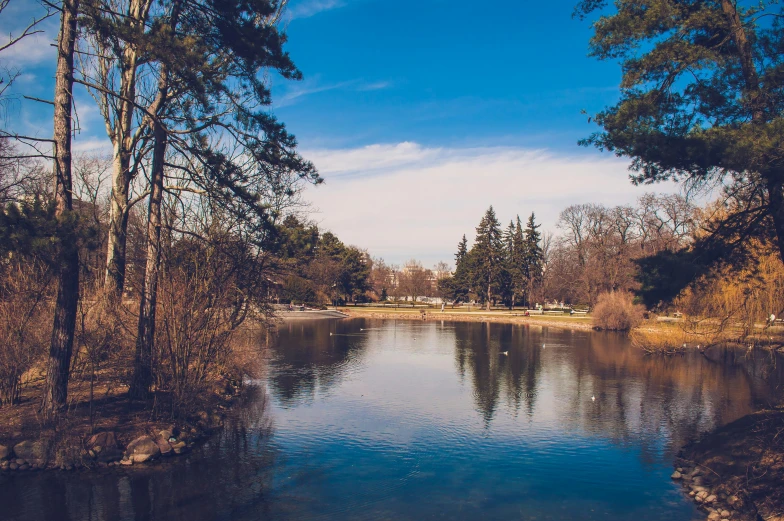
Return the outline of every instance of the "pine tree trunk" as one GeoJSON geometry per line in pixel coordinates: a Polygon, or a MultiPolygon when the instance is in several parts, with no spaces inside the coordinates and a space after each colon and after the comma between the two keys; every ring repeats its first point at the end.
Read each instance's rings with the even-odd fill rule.
{"type": "Polygon", "coordinates": [[[784,175],[777,179],[770,179],[774,176],[769,175],[768,186],[769,212],[772,217],[774,228],[776,232],[780,257],[784,262],[784,175]]]}
{"type": "Polygon", "coordinates": [[[492,285],[488,284],[487,289],[487,293],[486,310],[489,311],[491,306],[491,286],[492,285]]]}
{"type": "MultiPolygon", "coordinates": [[[[43,392],[42,415],[46,421],[54,421],[60,408],[66,404],[69,374],[77,312],[79,285],[79,273],[78,250],[73,241],[65,239],[61,245],[56,303],[49,357],[46,364],[46,378],[43,392]]],[[[73,209],[71,163],[71,126],[74,48],[76,36],[79,0],[64,0],[62,4],[61,26],[58,41],[58,55],[54,101],[54,137],[55,215],[58,220],[66,218],[73,209]]]]}
{"type": "Polygon", "coordinates": [[[154,138],[153,163],[151,177],[151,192],[148,210],[146,263],[139,314],[134,371],[129,393],[131,399],[142,399],[147,397],[152,383],[152,354],[154,342],[157,299],[157,290],[160,261],[161,221],[161,209],[163,189],[164,161],[167,142],[167,135],[161,123],[157,121],[154,124],[154,138]]]}

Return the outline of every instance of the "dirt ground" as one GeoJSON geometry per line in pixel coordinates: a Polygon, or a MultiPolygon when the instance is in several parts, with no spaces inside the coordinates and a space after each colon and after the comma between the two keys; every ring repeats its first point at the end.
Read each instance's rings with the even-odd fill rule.
{"type": "Polygon", "coordinates": [[[22,441],[50,440],[49,466],[77,465],[77,455],[92,434],[104,431],[114,431],[119,447],[126,447],[131,440],[143,435],[154,435],[162,429],[174,427],[196,433],[204,431],[213,420],[213,415],[229,407],[231,396],[222,388],[201,394],[193,405],[195,414],[172,417],[169,397],[164,393],[159,393],[147,402],[132,402],[127,397],[127,388],[123,386],[95,388],[92,409],[87,394],[79,391],[69,393],[69,407],[61,415],[55,427],[43,426],[39,412],[41,390],[39,384],[25,388],[19,404],[0,408],[0,445],[11,447],[22,441]],[[65,457],[60,454],[63,450],[71,456],[65,457]]]}
{"type": "MultiPolygon", "coordinates": [[[[682,467],[700,468],[700,486],[706,487],[707,499],[714,497],[712,501],[702,501],[702,507],[713,517],[708,519],[727,519],[747,521],[784,521],[784,409],[773,409],[749,415],[705,435],[682,450],[678,464],[682,467]],[[731,512],[730,517],[721,513],[731,512]]],[[[684,472],[684,485],[688,492],[696,490],[693,480],[689,484],[687,472],[684,472]]]]}

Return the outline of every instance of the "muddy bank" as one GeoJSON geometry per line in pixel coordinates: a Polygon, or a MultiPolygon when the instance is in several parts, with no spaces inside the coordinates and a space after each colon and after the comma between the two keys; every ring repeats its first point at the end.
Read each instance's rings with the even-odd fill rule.
{"type": "Polygon", "coordinates": [[[784,521],[784,409],[779,408],[749,415],[707,434],[683,448],[676,462],[677,468],[672,477],[682,482],[685,491],[707,514],[709,520],[770,521],[784,521]]]}
{"type": "Polygon", "coordinates": [[[441,311],[428,311],[424,316],[418,311],[390,311],[360,310],[340,308],[341,311],[349,315],[349,317],[421,321],[437,321],[441,320],[455,322],[485,322],[540,326],[574,330],[585,330],[589,331],[593,329],[590,319],[565,317],[561,319],[551,318],[544,316],[522,316],[522,313],[505,315],[483,314],[479,312],[473,313],[441,311]]]}

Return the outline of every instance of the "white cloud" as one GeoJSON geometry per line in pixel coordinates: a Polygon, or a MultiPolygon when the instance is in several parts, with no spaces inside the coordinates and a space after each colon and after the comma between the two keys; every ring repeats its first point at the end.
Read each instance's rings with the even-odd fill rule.
{"type": "MultiPolygon", "coordinates": [[[[313,161],[326,180],[325,184],[309,190],[306,196],[319,211],[314,217],[321,222],[321,226],[337,233],[345,242],[369,249],[372,254],[398,264],[414,256],[430,266],[440,260],[451,261],[458,242],[464,233],[472,241],[477,223],[489,205],[493,205],[503,226],[518,214],[524,221],[533,211],[545,230],[554,230],[560,210],[571,204],[592,202],[610,205],[632,203],[649,188],[634,187],[628,180],[628,163],[615,157],[598,155],[578,156],[558,155],[553,151],[515,148],[431,148],[408,142],[397,144],[380,144],[352,149],[302,151],[306,157],[313,161]]],[[[676,191],[673,184],[656,187],[660,190],[676,191]]]]}
{"type": "Polygon", "coordinates": [[[2,60],[4,64],[12,67],[24,69],[26,66],[35,65],[48,61],[54,64],[56,56],[56,49],[51,46],[52,40],[45,34],[34,34],[21,40],[7,49],[2,54],[2,60]]]}
{"type": "Polygon", "coordinates": [[[313,16],[321,12],[338,8],[345,6],[346,2],[343,0],[305,0],[290,8],[289,15],[291,19],[306,18],[313,16]]]}

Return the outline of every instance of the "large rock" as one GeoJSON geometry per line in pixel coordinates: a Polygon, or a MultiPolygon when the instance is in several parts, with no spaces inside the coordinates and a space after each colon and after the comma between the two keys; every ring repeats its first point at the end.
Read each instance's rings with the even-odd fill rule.
{"type": "Polygon", "coordinates": [[[12,452],[10,447],[4,446],[5,445],[0,445],[0,461],[9,459],[12,452]]]}
{"type": "Polygon", "coordinates": [[[96,454],[95,458],[97,462],[102,463],[109,463],[121,460],[123,456],[123,451],[116,447],[110,447],[102,450],[96,454]]]}
{"type": "Polygon", "coordinates": [[[153,459],[159,456],[161,451],[155,441],[149,436],[145,435],[135,439],[128,446],[126,450],[126,456],[135,463],[142,463],[153,459]]]}
{"type": "Polygon", "coordinates": [[[47,461],[47,445],[42,441],[33,441],[27,440],[19,443],[14,446],[13,451],[18,459],[22,459],[30,463],[41,465],[45,465],[47,461]]]}
{"type": "Polygon", "coordinates": [[[117,448],[117,443],[115,433],[110,431],[97,433],[90,437],[86,445],[90,448],[101,447],[101,450],[108,448],[117,448]]]}
{"type": "Polygon", "coordinates": [[[173,449],[171,445],[166,439],[160,438],[156,440],[156,444],[157,444],[159,449],[162,456],[167,456],[173,454],[173,449]]]}

